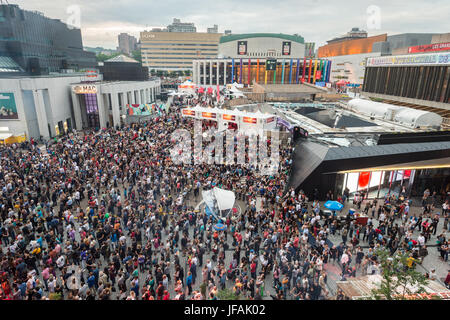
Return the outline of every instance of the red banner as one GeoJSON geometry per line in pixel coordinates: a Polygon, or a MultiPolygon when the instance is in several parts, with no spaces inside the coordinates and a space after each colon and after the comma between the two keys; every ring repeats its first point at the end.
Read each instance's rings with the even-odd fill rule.
{"type": "Polygon", "coordinates": [[[182,112],[183,115],[194,116],[195,116],[195,111],[186,109],[183,109],[182,112]]]}
{"type": "Polygon", "coordinates": [[[206,112],[202,112],[202,117],[207,118],[215,119],[216,118],[216,114],[214,113],[206,112]]]}
{"type": "Polygon", "coordinates": [[[223,120],[234,121],[235,121],[235,117],[236,116],[232,115],[223,114],[223,120]]]}
{"type": "Polygon", "coordinates": [[[421,45],[417,46],[409,47],[408,52],[411,53],[430,52],[441,51],[445,51],[450,50],[450,42],[446,42],[448,43],[441,43],[433,44],[421,45]]]}
{"type": "Polygon", "coordinates": [[[369,183],[370,176],[370,172],[361,172],[359,176],[358,186],[362,189],[367,187],[369,183]]]}

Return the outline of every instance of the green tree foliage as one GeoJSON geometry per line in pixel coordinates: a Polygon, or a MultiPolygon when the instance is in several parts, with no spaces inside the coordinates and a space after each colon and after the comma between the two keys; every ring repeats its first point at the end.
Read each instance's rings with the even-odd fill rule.
{"type": "Polygon", "coordinates": [[[223,290],[221,290],[217,291],[217,298],[220,300],[244,300],[245,298],[243,296],[235,294],[232,289],[226,288],[223,290]]]}
{"type": "Polygon", "coordinates": [[[411,258],[408,253],[403,253],[397,252],[391,255],[388,249],[378,249],[375,253],[378,261],[380,262],[382,276],[382,280],[379,288],[372,290],[372,295],[371,299],[402,300],[406,300],[408,295],[424,293],[425,292],[424,287],[427,284],[428,280],[423,274],[415,270],[415,266],[409,267],[408,264],[411,258]]]}
{"type": "Polygon", "coordinates": [[[136,50],[132,51],[131,56],[132,54],[132,58],[142,63],[142,59],[141,50],[136,50]]]}
{"type": "Polygon", "coordinates": [[[110,55],[107,55],[100,53],[96,56],[97,62],[103,62],[107,60],[115,57],[121,54],[122,53],[117,52],[110,55]]]}

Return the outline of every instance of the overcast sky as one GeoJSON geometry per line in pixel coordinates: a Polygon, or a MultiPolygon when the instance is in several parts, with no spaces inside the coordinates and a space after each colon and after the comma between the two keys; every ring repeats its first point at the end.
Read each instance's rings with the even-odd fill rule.
{"type": "Polygon", "coordinates": [[[179,18],[183,22],[194,22],[198,32],[206,32],[206,28],[218,24],[220,33],[229,28],[234,33],[272,32],[277,33],[298,34],[304,37],[306,42],[316,42],[316,47],[324,44],[328,40],[346,33],[353,27],[359,27],[369,32],[369,36],[386,33],[390,35],[402,33],[443,33],[450,32],[450,0],[389,0],[375,1],[353,0],[176,0],[28,0],[9,0],[9,3],[15,3],[28,10],[37,10],[52,18],[56,18],[72,24],[79,20],[85,46],[101,46],[105,48],[115,49],[117,45],[117,35],[121,32],[127,32],[139,38],[139,31],[148,30],[154,27],[164,27],[171,23],[174,18],[179,18]],[[73,14],[76,10],[75,4],[80,10],[80,19],[73,14]]]}

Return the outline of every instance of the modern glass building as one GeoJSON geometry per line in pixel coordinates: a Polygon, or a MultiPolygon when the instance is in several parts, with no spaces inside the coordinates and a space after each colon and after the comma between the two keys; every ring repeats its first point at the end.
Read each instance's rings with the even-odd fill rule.
{"type": "Polygon", "coordinates": [[[0,57],[11,57],[28,75],[43,75],[53,72],[59,72],[63,69],[68,69],[79,70],[85,68],[91,68],[97,66],[95,54],[83,50],[82,38],[80,29],[73,28],[57,19],[51,19],[36,11],[28,11],[21,9],[18,5],[8,4],[0,4],[0,57]]]}

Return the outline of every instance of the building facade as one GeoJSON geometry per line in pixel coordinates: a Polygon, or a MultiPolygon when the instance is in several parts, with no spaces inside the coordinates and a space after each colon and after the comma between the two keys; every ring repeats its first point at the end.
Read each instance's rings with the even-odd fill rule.
{"type": "Polygon", "coordinates": [[[305,45],[303,37],[296,35],[265,33],[254,33],[250,34],[245,34],[227,35],[220,38],[219,51],[219,57],[224,58],[265,58],[269,57],[278,58],[303,58],[305,55],[305,45]]]}
{"type": "Polygon", "coordinates": [[[83,72],[79,74],[51,76],[23,77],[0,79],[0,122],[0,127],[8,127],[11,132],[16,135],[26,134],[27,138],[39,139],[41,136],[46,139],[53,137],[76,128],[72,110],[72,104],[70,92],[70,84],[85,81],[85,76],[83,72]],[[8,116],[6,116],[5,108],[8,110],[8,116]],[[9,102],[5,103],[7,100],[4,98],[8,98],[9,102]]]}
{"type": "Polygon", "coordinates": [[[142,67],[141,63],[131,58],[124,55],[120,55],[113,58],[106,60],[103,65],[99,67],[100,72],[103,76],[104,81],[145,81],[149,80],[149,73],[147,67],[142,67]]]}
{"type": "Polygon", "coordinates": [[[148,67],[149,69],[174,71],[181,70],[192,70],[192,63],[194,59],[205,58],[217,58],[219,41],[221,34],[217,33],[201,33],[179,32],[141,32],[140,38],[141,46],[142,60],[143,66],[148,67]]]}
{"type": "Polygon", "coordinates": [[[428,107],[429,110],[440,114],[446,118],[450,118],[450,52],[437,53],[414,55],[389,56],[370,58],[367,61],[367,67],[365,73],[365,79],[363,87],[363,94],[370,97],[410,104],[419,107],[428,107]]]}
{"type": "Polygon", "coordinates": [[[115,126],[119,126],[123,123],[123,119],[127,114],[127,104],[148,104],[156,102],[156,97],[161,91],[161,83],[159,79],[150,81],[128,81],[106,82],[77,83],[71,85],[70,90],[73,105],[73,109],[75,124],[77,129],[100,128],[115,126]]]}
{"type": "Polygon", "coordinates": [[[16,5],[0,4],[0,57],[11,57],[28,75],[43,75],[53,72],[59,72],[63,69],[68,69],[79,70],[85,68],[91,68],[97,65],[95,54],[83,50],[82,38],[80,29],[72,28],[59,20],[47,18],[39,12],[23,10],[16,5]]]}
{"type": "Polygon", "coordinates": [[[254,58],[224,59],[215,58],[217,59],[199,59],[193,61],[193,80],[195,84],[206,86],[222,86],[235,82],[246,86],[250,85],[254,82],[262,84],[293,84],[305,82],[319,85],[329,81],[330,73],[332,65],[330,60],[322,59],[290,58],[292,59],[254,58]]]}

